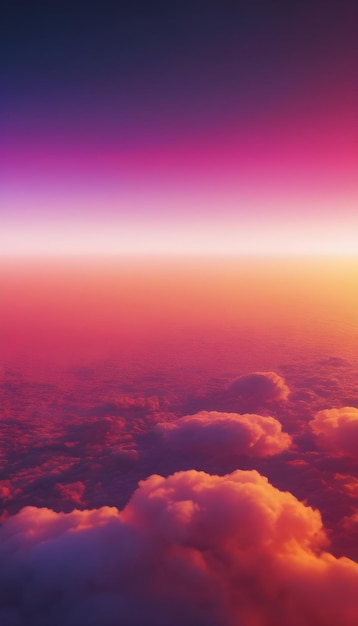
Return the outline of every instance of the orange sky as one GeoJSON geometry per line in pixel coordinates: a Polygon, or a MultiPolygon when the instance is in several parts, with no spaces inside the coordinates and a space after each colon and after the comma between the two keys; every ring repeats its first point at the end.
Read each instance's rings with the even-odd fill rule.
{"type": "Polygon", "coordinates": [[[272,343],[289,343],[291,351],[322,345],[347,353],[353,349],[358,331],[356,314],[358,302],[357,280],[358,266],[356,261],[331,259],[246,259],[238,260],[155,260],[89,261],[7,262],[2,269],[2,298],[1,315],[6,357],[13,361],[26,355],[38,360],[49,359],[55,364],[60,355],[71,362],[86,357],[111,358],[124,349],[129,353],[150,351],[155,343],[159,351],[166,343],[177,344],[179,352],[190,362],[194,352],[198,357],[203,342],[219,347],[231,337],[232,351],[239,338],[253,342],[253,351],[259,366],[260,351],[265,352],[272,343]]]}

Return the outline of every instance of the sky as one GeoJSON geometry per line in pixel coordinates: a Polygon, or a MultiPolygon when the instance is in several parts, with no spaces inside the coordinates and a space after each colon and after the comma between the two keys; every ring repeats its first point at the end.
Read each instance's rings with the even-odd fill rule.
{"type": "Polygon", "coordinates": [[[2,17],[1,174],[1,252],[8,256],[148,254],[355,254],[357,250],[358,139],[358,58],[355,2],[335,2],[213,2],[165,2],[83,3],[8,3],[2,17]]]}
{"type": "Polygon", "coordinates": [[[0,190],[0,625],[7,626],[358,626],[358,210],[358,85],[357,10],[350,1],[234,1],[23,2],[12,0],[1,14],[0,190]]]}

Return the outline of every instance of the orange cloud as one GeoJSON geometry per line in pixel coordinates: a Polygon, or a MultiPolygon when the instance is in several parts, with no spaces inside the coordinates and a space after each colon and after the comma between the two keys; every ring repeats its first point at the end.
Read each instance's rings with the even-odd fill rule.
{"type": "Polygon", "coordinates": [[[157,428],[164,436],[168,446],[177,450],[183,450],[198,454],[210,455],[211,458],[219,458],[244,454],[253,457],[268,457],[279,453],[291,446],[291,437],[282,431],[280,422],[272,417],[265,417],[255,414],[245,414],[202,411],[196,414],[183,417],[174,422],[157,424],[157,428]]]}
{"type": "Polygon", "coordinates": [[[321,446],[327,449],[332,453],[338,456],[349,456],[358,459],[358,409],[353,407],[346,407],[338,409],[330,409],[319,411],[310,423],[313,433],[317,436],[321,446]]]}
{"type": "Polygon", "coordinates": [[[167,478],[155,475],[142,482],[123,511],[107,507],[98,510],[56,514],[46,509],[27,508],[5,521],[0,530],[0,615],[1,623],[22,624],[113,626],[121,623],[136,626],[155,626],[162,624],[173,626],[229,626],[247,624],[258,626],[355,626],[358,622],[358,564],[348,559],[338,559],[321,549],[326,540],[319,513],[299,502],[292,494],[278,490],[256,471],[237,471],[227,476],[215,476],[192,470],[177,473],[167,478]]]}

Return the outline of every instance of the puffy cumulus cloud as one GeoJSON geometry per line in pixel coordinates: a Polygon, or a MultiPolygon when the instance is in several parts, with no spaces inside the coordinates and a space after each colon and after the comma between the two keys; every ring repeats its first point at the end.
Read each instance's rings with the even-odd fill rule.
{"type": "Polygon", "coordinates": [[[192,470],[177,473],[167,478],[155,475],[142,482],[123,511],[107,507],[97,510],[57,514],[47,509],[26,508],[6,521],[0,529],[0,623],[21,626],[152,626],[163,624],[167,626],[273,626],[355,626],[358,622],[358,564],[347,559],[338,559],[321,550],[325,540],[319,513],[299,502],[292,494],[278,490],[256,471],[239,471],[220,477],[192,470]]]}
{"type": "Polygon", "coordinates": [[[326,448],[332,453],[338,456],[343,456],[347,455],[358,460],[358,409],[353,407],[345,407],[338,409],[330,409],[319,411],[310,423],[310,426],[313,432],[317,437],[322,447],[326,448]]]}
{"type": "Polygon", "coordinates": [[[229,387],[229,391],[237,396],[241,401],[258,404],[270,403],[276,401],[282,401],[287,399],[290,391],[286,384],[284,379],[275,372],[255,372],[240,377],[234,380],[229,387]]]}
{"type": "Polygon", "coordinates": [[[173,449],[192,453],[196,455],[208,455],[212,458],[224,458],[242,454],[254,457],[268,457],[279,453],[291,446],[291,437],[282,431],[280,422],[272,417],[265,417],[255,414],[246,414],[202,411],[196,414],[183,417],[174,422],[162,423],[158,424],[157,428],[163,435],[168,446],[173,449]]]}
{"type": "MultiPolygon", "coordinates": [[[[287,400],[290,391],[282,377],[274,372],[254,372],[249,374],[241,376],[233,380],[223,388],[218,387],[204,395],[198,396],[186,404],[183,413],[194,413],[201,410],[226,412],[229,413],[259,413],[268,411],[269,404],[281,402],[287,400]]],[[[275,409],[279,409],[277,403],[275,409]]]]}

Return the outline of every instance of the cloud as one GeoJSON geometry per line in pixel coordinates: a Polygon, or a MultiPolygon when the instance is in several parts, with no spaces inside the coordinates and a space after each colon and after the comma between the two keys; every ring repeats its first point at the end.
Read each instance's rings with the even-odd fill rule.
{"type": "Polygon", "coordinates": [[[191,470],[177,473],[167,478],[155,475],[142,482],[123,511],[108,507],[90,511],[74,511],[67,514],[29,507],[5,521],[0,530],[0,619],[3,623],[21,626],[116,626],[157,626],[162,623],[168,626],[225,626],[253,624],[260,626],[337,626],[355,626],[358,619],[358,564],[348,559],[338,559],[321,550],[326,541],[319,513],[298,501],[292,494],[278,490],[256,471],[237,471],[224,477],[191,470]]]}
{"type": "Polygon", "coordinates": [[[318,412],[315,417],[310,423],[310,427],[319,440],[321,446],[336,456],[348,456],[358,460],[358,409],[353,407],[345,407],[338,409],[327,409],[318,412]]]}
{"type": "Polygon", "coordinates": [[[339,482],[342,486],[345,492],[348,496],[354,500],[358,499],[358,478],[348,475],[344,475],[337,473],[334,475],[334,479],[339,482]]]}
{"type": "Polygon", "coordinates": [[[275,410],[279,408],[277,403],[287,401],[290,391],[283,378],[276,373],[271,372],[253,372],[239,377],[233,380],[224,387],[217,385],[211,390],[191,398],[184,407],[185,413],[192,413],[202,410],[249,413],[261,412],[260,409],[266,409],[267,406],[276,403],[275,410]]]}
{"type": "Polygon", "coordinates": [[[260,404],[270,403],[276,401],[283,401],[287,399],[290,391],[286,384],[284,379],[275,372],[255,372],[238,378],[232,382],[229,388],[230,392],[236,395],[241,401],[252,402],[260,404]]]}
{"type": "Polygon", "coordinates": [[[8,485],[4,481],[0,482],[0,500],[6,500],[10,498],[11,496],[11,490],[8,485]]]}
{"type": "Polygon", "coordinates": [[[202,411],[196,414],[183,417],[174,422],[163,423],[157,424],[157,429],[163,434],[166,444],[173,450],[193,453],[197,455],[208,455],[212,458],[225,458],[244,454],[251,457],[268,457],[279,453],[291,446],[291,437],[287,434],[282,432],[280,422],[272,417],[265,417],[255,414],[245,414],[202,411]]]}
{"type": "Polygon", "coordinates": [[[72,483],[63,484],[59,483],[55,485],[60,495],[62,500],[72,502],[78,505],[84,505],[83,497],[85,492],[85,486],[83,482],[79,481],[72,483]]]}

